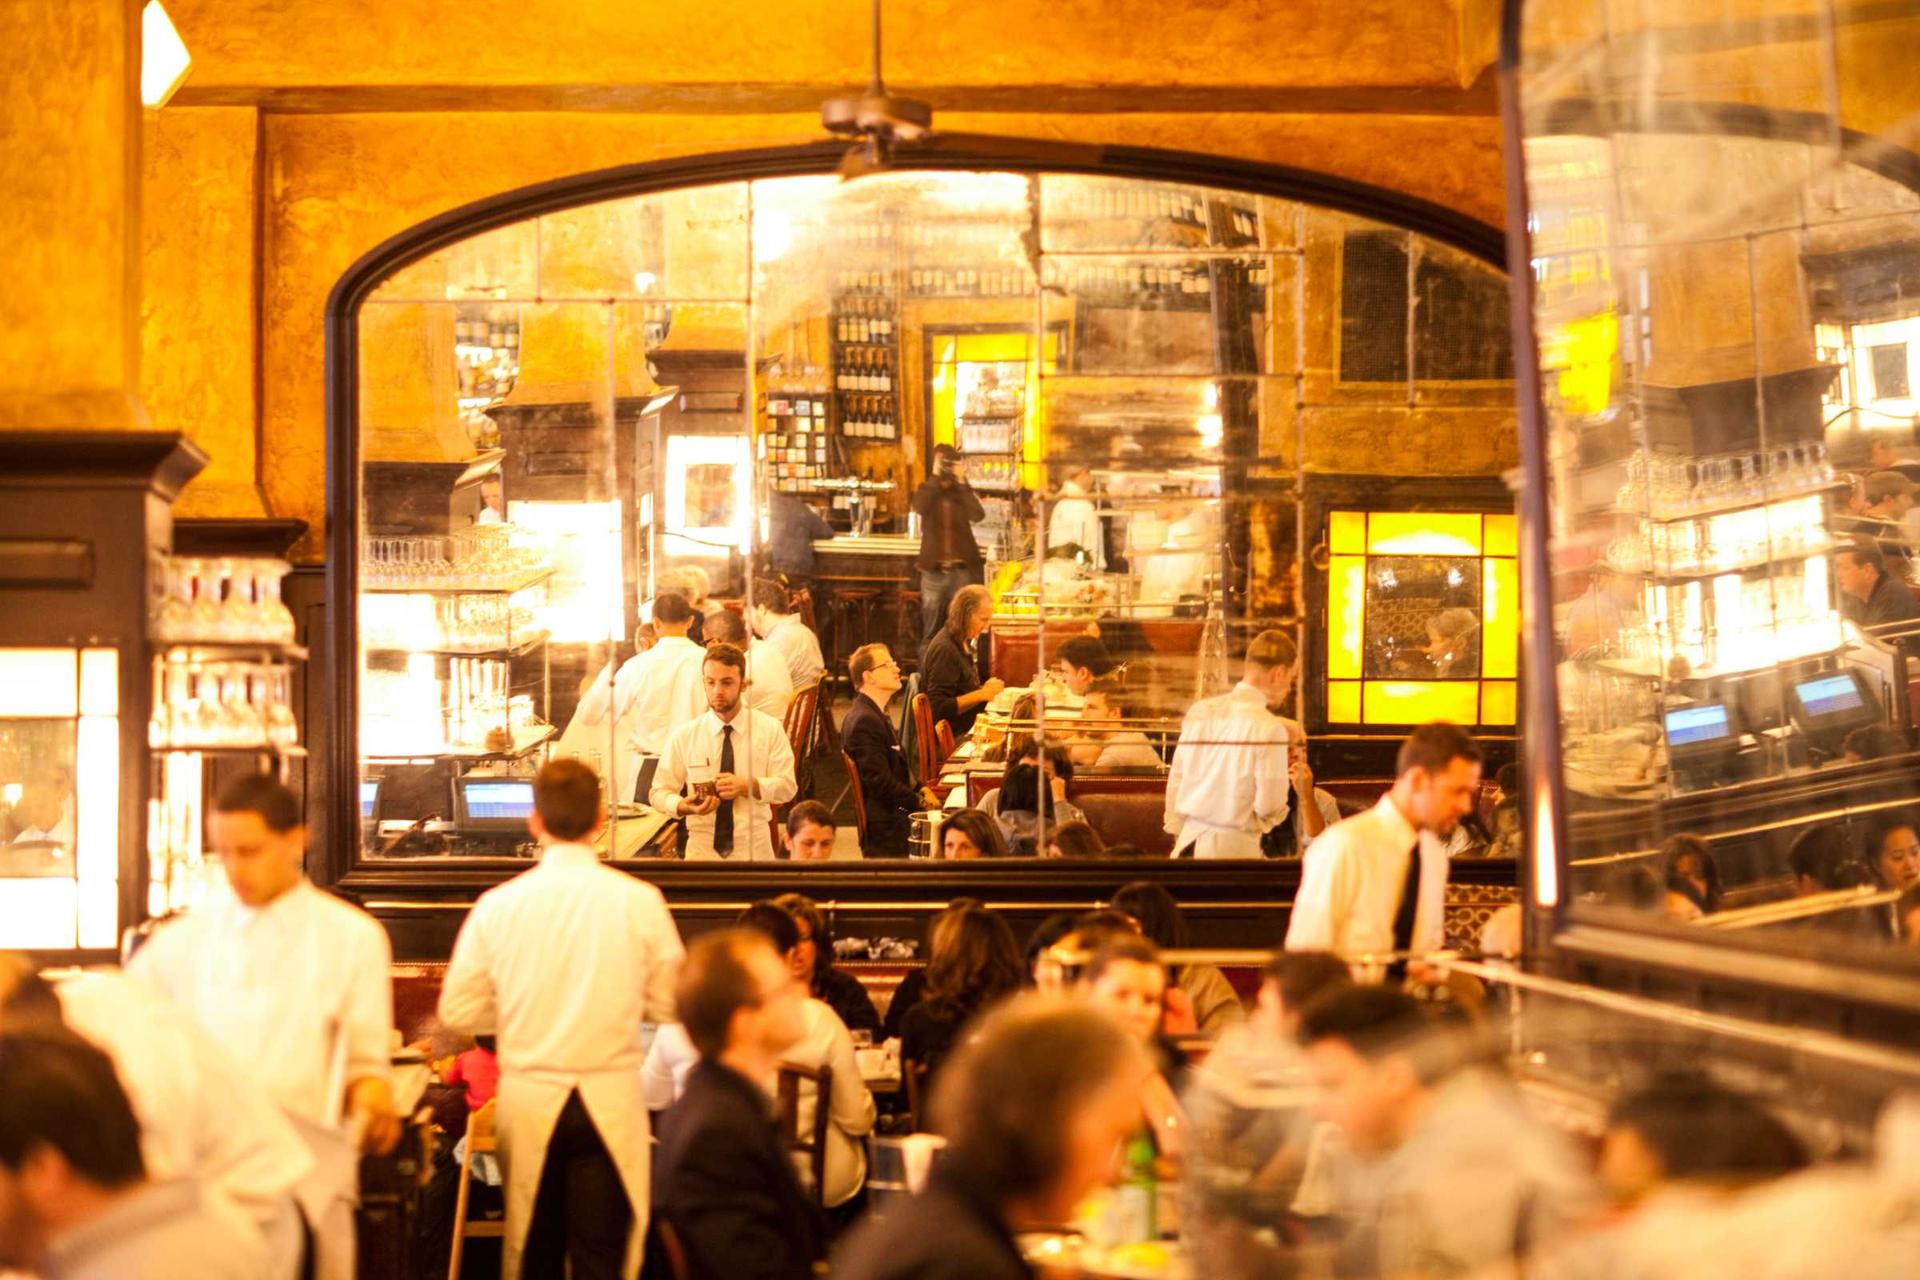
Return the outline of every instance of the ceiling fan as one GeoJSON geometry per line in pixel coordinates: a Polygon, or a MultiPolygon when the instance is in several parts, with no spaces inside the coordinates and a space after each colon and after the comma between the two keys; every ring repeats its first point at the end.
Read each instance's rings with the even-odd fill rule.
{"type": "Polygon", "coordinates": [[[855,141],[840,165],[840,176],[848,179],[886,170],[890,166],[895,143],[920,141],[931,134],[932,107],[924,101],[889,94],[882,77],[881,0],[872,0],[872,75],[862,95],[833,98],[824,103],[820,112],[823,125],[831,133],[855,141]]]}

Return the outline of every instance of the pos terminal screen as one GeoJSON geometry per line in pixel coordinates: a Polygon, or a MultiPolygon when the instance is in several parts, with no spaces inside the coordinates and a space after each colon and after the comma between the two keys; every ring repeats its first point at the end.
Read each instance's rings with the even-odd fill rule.
{"type": "Polygon", "coordinates": [[[1856,712],[1864,708],[1865,702],[1857,682],[1847,673],[1808,680],[1796,684],[1795,692],[1807,717],[1816,719],[1856,712]]]}
{"type": "Polygon", "coordinates": [[[513,828],[523,825],[534,809],[533,783],[529,780],[485,780],[463,779],[460,783],[460,825],[513,828]]]}
{"type": "Polygon", "coordinates": [[[1665,718],[1667,740],[1670,748],[1697,746],[1724,741],[1733,736],[1727,706],[1722,702],[1667,711],[1665,718]]]}

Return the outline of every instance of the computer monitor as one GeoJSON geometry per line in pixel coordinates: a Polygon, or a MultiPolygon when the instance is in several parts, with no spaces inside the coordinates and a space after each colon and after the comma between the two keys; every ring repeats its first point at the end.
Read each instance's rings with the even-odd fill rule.
{"type": "Polygon", "coordinates": [[[459,779],[456,786],[455,825],[458,830],[477,833],[522,834],[527,831],[527,820],[534,810],[533,781],[525,778],[469,777],[459,779]]]}
{"type": "Polygon", "coordinates": [[[1864,675],[1856,669],[1849,669],[1804,676],[1794,681],[1790,688],[1789,709],[1794,722],[1808,737],[1834,741],[1854,728],[1883,722],[1884,718],[1876,695],[1864,675]]]}
{"type": "Polygon", "coordinates": [[[1668,710],[1665,714],[1666,739],[1670,757],[1701,755],[1734,749],[1739,736],[1727,702],[1707,702],[1668,710]]]}
{"type": "Polygon", "coordinates": [[[1740,678],[1733,686],[1733,698],[1741,726],[1746,732],[1756,734],[1785,727],[1787,723],[1785,684],[1780,669],[1768,668],[1740,678]]]}

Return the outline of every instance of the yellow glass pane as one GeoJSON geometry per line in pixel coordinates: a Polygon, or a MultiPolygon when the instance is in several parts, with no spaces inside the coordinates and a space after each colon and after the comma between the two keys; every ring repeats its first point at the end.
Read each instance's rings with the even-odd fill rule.
{"type": "Polygon", "coordinates": [[[1328,545],[1331,552],[1336,555],[1360,555],[1366,552],[1366,517],[1364,513],[1337,511],[1330,513],[1328,545]]]}
{"type": "Polygon", "coordinates": [[[1517,515],[1509,514],[1489,514],[1484,517],[1484,542],[1483,553],[1488,556],[1498,556],[1515,557],[1518,553],[1517,515]]]}
{"type": "Polygon", "coordinates": [[[1359,681],[1330,681],[1327,690],[1327,718],[1330,723],[1357,724],[1361,722],[1361,686],[1359,681]]]}
{"type": "Polygon", "coordinates": [[[1470,681],[1367,681],[1363,693],[1363,723],[1401,725],[1443,720],[1465,725],[1476,724],[1479,713],[1479,683],[1470,681]]]}
{"type": "Polygon", "coordinates": [[[1480,555],[1482,546],[1481,514],[1475,513],[1394,512],[1374,512],[1368,516],[1367,553],[1378,555],[1431,555],[1435,556],[1480,555]]]}
{"type": "Polygon", "coordinates": [[[1030,356],[1029,334],[1025,332],[956,335],[953,359],[970,362],[1009,362],[1026,361],[1030,356]]]}
{"type": "Polygon", "coordinates": [[[1365,557],[1355,556],[1334,556],[1330,563],[1328,589],[1328,660],[1327,675],[1330,680],[1355,679],[1361,676],[1365,603],[1365,557]]]}
{"type": "Polygon", "coordinates": [[[1503,679],[1517,677],[1519,609],[1519,592],[1516,559],[1489,558],[1483,561],[1482,638],[1482,674],[1490,678],[1503,679]]]}
{"type": "Polygon", "coordinates": [[[1481,724],[1513,726],[1517,721],[1517,683],[1510,681],[1487,681],[1482,684],[1481,701],[1481,724]]]}

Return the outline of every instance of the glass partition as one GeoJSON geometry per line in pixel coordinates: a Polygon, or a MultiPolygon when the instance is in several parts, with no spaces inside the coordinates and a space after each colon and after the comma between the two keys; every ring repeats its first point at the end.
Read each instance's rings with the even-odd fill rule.
{"type": "Polygon", "coordinates": [[[1551,618],[1563,768],[1539,786],[1565,803],[1566,879],[1550,863],[1557,846],[1540,840],[1542,906],[1562,890],[1576,915],[1814,950],[1916,942],[1913,888],[1920,883],[1908,649],[1920,630],[1913,574],[1915,410],[1909,387],[1920,298],[1910,286],[1920,241],[1914,136],[1920,90],[1861,52],[1913,45],[1916,18],[1823,0],[1632,5],[1603,0],[1527,0],[1515,56],[1543,410],[1540,444],[1551,618]]]}
{"type": "Polygon", "coordinates": [[[1216,826],[1235,831],[1220,856],[1296,856],[1329,816],[1373,803],[1406,727],[1441,716],[1474,725],[1510,756],[1518,703],[1515,517],[1500,475],[1517,463],[1504,276],[1477,258],[1406,229],[1263,194],[1067,173],[905,171],[854,180],[798,175],[603,200],[482,233],[404,267],[359,310],[361,857],[389,861],[525,855],[528,781],[543,759],[577,755],[610,781],[604,857],[666,857],[688,849],[651,783],[672,731],[707,706],[699,672],[667,661],[687,643],[674,594],[692,605],[694,641],[749,633],[746,704],[781,720],[799,794],[826,805],[843,828],[835,856],[871,857],[985,854],[1166,857],[1216,826]],[[911,821],[886,778],[853,789],[838,727],[855,701],[851,658],[874,643],[900,664],[906,688],[878,691],[910,775],[911,821]],[[1169,770],[1229,746],[1273,786],[1252,815],[1169,801],[1169,770]],[[955,591],[985,586],[993,615],[984,636],[940,638],[955,591]],[[1211,697],[1241,698],[1261,732],[1228,741],[1191,709],[1211,697]],[[950,842],[958,811],[985,807],[993,834],[950,842]],[[929,648],[962,643],[965,690],[929,648]],[[788,608],[821,651],[793,656],[788,608]],[[1046,764],[1018,771],[1032,741],[1046,764]]]}

